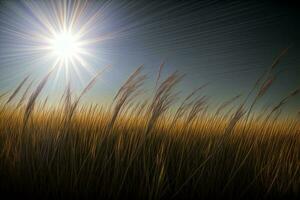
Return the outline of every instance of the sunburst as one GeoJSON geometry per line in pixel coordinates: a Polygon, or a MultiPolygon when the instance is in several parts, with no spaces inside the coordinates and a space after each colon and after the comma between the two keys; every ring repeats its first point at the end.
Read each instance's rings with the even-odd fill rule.
{"type": "Polygon", "coordinates": [[[59,0],[61,1],[21,1],[22,4],[10,5],[17,14],[6,22],[7,26],[7,30],[2,30],[15,38],[7,42],[7,46],[11,46],[10,50],[6,52],[6,58],[15,58],[15,60],[19,60],[25,56],[32,64],[39,63],[43,66],[49,66],[46,68],[56,69],[55,86],[59,76],[64,75],[68,82],[71,75],[78,77],[80,82],[83,82],[82,75],[87,73],[93,76],[96,71],[92,67],[91,62],[95,63],[94,59],[99,60],[99,56],[94,52],[99,43],[107,39],[108,34],[110,39],[113,36],[109,32],[104,34],[95,31],[103,31],[103,12],[102,5],[96,2],[82,0],[82,1],[59,0]],[[102,27],[99,29],[94,27],[102,27]]]}

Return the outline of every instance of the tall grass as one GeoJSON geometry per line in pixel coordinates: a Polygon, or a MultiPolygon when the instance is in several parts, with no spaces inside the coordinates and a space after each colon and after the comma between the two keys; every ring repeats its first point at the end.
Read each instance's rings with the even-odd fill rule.
{"type": "MultiPolygon", "coordinates": [[[[184,76],[176,72],[161,81],[163,63],[159,68],[153,95],[149,100],[142,101],[137,97],[143,93],[143,85],[147,75],[142,73],[143,66],[136,69],[118,91],[110,107],[105,107],[98,105],[81,105],[80,101],[96,82],[102,72],[98,73],[87,85],[77,98],[72,94],[71,85],[67,85],[65,92],[59,105],[46,106],[49,98],[38,102],[38,98],[52,73],[50,71],[31,92],[25,106],[21,106],[25,101],[31,89],[30,83],[24,92],[20,101],[14,103],[14,99],[21,89],[20,85],[8,98],[11,105],[1,103],[0,122],[0,190],[13,193],[18,193],[51,199],[73,197],[80,198],[123,199],[127,197],[143,199],[162,199],[171,198],[175,199],[262,198],[297,198],[299,194],[300,176],[300,152],[299,119],[291,117],[280,117],[280,112],[275,113],[291,98],[300,93],[298,88],[285,97],[266,114],[253,112],[250,118],[244,116],[251,111],[243,103],[229,108],[241,95],[236,96],[222,103],[211,112],[208,108],[209,100],[201,89],[207,86],[206,84],[191,92],[179,103],[179,91],[175,90],[184,76]],[[176,104],[180,105],[174,112],[169,109],[176,104]],[[274,120],[269,120],[275,112],[274,120]]],[[[258,91],[257,96],[263,97],[262,89],[266,91],[266,82],[254,84],[258,91]]],[[[6,97],[1,94],[2,102],[6,97]]],[[[21,86],[25,83],[26,79],[21,82],[21,86]]]]}

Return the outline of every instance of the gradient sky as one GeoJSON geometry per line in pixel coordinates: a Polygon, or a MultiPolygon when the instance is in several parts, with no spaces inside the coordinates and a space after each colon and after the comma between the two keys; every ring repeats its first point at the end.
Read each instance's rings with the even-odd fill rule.
{"type": "MultiPolygon", "coordinates": [[[[261,104],[275,103],[290,92],[300,86],[300,29],[299,25],[300,15],[295,4],[284,3],[277,1],[149,1],[122,1],[89,1],[85,10],[78,20],[77,24],[84,24],[97,13],[101,13],[94,18],[86,38],[104,37],[101,41],[93,43],[89,47],[93,55],[85,59],[93,71],[99,71],[107,65],[112,66],[101,78],[91,92],[86,96],[85,101],[94,102],[104,102],[109,101],[131,72],[141,64],[145,65],[144,73],[149,73],[148,88],[152,87],[160,63],[165,60],[164,77],[176,70],[187,75],[178,89],[182,91],[183,95],[205,83],[210,82],[209,86],[203,91],[213,103],[223,101],[237,94],[246,94],[262,72],[271,65],[274,58],[285,48],[292,45],[288,53],[279,64],[277,70],[283,70],[261,104]]],[[[29,36],[32,32],[43,34],[41,19],[42,13],[51,19],[55,19],[55,11],[60,4],[55,1],[0,1],[0,91],[4,92],[15,87],[28,74],[37,82],[48,72],[53,61],[42,52],[32,51],[32,47],[38,46],[29,36]]],[[[74,93],[79,91],[92,76],[84,70],[79,68],[82,84],[76,75],[71,75],[74,93]]],[[[53,97],[66,85],[61,75],[54,84],[54,77],[47,86],[45,93],[53,97]]],[[[285,108],[292,114],[300,110],[300,97],[291,100],[285,108]]],[[[67,1],[69,12],[73,12],[72,7],[75,1],[67,1]]]]}

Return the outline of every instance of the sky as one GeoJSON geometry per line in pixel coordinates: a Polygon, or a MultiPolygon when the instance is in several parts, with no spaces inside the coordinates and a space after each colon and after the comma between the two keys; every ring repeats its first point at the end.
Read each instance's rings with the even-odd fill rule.
{"type": "MultiPolygon", "coordinates": [[[[2,0],[0,4],[0,93],[16,88],[25,76],[30,75],[30,79],[38,83],[53,66],[57,59],[49,49],[49,40],[53,39],[53,33],[60,33],[62,24],[68,28],[73,21],[72,33],[76,34],[80,32],[80,41],[85,41],[84,46],[80,52],[80,59],[74,59],[75,65],[69,67],[68,74],[65,67],[60,67],[55,73],[46,87],[43,95],[49,95],[53,102],[57,101],[56,96],[60,95],[66,84],[66,76],[70,77],[74,94],[78,93],[98,71],[110,66],[103,74],[95,86],[83,100],[87,102],[109,102],[122,84],[137,67],[144,64],[144,73],[148,74],[146,85],[147,91],[151,93],[159,66],[164,61],[165,65],[163,72],[163,79],[176,70],[186,76],[177,88],[183,96],[204,83],[210,83],[202,92],[209,97],[212,103],[222,102],[238,94],[246,95],[249,91],[258,77],[272,64],[274,58],[285,48],[291,47],[275,69],[281,72],[260,104],[275,104],[293,90],[300,87],[300,29],[299,24],[300,14],[297,10],[296,4],[276,1],[150,1],[143,0],[135,1],[123,1],[119,0],[105,1],[98,0],[84,1],[14,1],[2,0]]],[[[296,97],[290,101],[286,108],[287,112],[291,114],[296,113],[300,110],[300,98],[296,97]]]]}

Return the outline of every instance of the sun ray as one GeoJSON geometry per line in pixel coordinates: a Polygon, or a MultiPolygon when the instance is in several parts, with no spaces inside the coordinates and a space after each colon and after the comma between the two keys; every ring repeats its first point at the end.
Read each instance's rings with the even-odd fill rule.
{"type": "Polygon", "coordinates": [[[51,87],[61,86],[70,79],[78,82],[82,84],[91,77],[95,76],[97,69],[92,66],[96,63],[104,63],[103,59],[99,51],[102,51],[100,44],[106,40],[112,39],[116,36],[117,32],[103,32],[105,25],[99,29],[95,28],[96,22],[97,25],[106,23],[105,13],[107,9],[111,4],[111,0],[104,3],[91,3],[86,0],[74,0],[76,1],[62,0],[58,1],[54,0],[48,1],[22,1],[19,5],[12,3],[11,11],[16,13],[18,20],[11,18],[6,20],[0,19],[0,23],[5,25],[0,31],[7,37],[8,41],[3,41],[8,50],[2,53],[0,57],[4,63],[8,65],[12,63],[20,65],[20,60],[26,60],[23,67],[29,70],[37,71],[36,75],[43,73],[37,70],[46,70],[51,69],[55,65],[57,69],[53,79],[54,83],[51,87]],[[58,83],[61,80],[63,84],[58,83]]]}
{"type": "Polygon", "coordinates": [[[89,65],[87,63],[80,55],[76,55],[75,57],[74,55],[74,59],[78,61],[76,62],[79,63],[90,75],[94,76],[96,73],[96,71],[89,65]]]}

